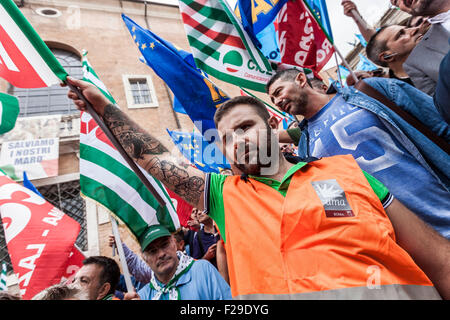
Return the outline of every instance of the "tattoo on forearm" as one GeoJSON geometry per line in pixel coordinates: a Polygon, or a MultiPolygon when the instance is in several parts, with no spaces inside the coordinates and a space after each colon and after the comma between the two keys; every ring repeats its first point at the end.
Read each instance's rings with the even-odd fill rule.
{"type": "Polygon", "coordinates": [[[105,109],[103,117],[105,122],[122,145],[127,153],[137,161],[147,172],[167,185],[171,186],[171,189],[184,199],[193,204],[197,204],[204,190],[204,178],[197,176],[190,176],[188,171],[172,162],[161,158],[160,155],[169,151],[158,140],[143,130],[118,108],[113,105],[108,105],[105,109]],[[153,156],[144,158],[144,155],[151,155],[153,156]]]}
{"type": "Polygon", "coordinates": [[[118,108],[111,104],[106,107],[103,116],[105,122],[120,142],[128,154],[129,154],[136,160],[143,159],[143,155],[150,154],[158,155],[168,151],[160,142],[149,134],[142,130],[118,108]]]}

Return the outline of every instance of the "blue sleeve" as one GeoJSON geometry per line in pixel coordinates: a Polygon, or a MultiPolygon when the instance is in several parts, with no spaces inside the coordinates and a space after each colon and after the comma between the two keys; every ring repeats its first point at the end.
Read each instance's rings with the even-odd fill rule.
{"type": "Polygon", "coordinates": [[[142,283],[149,283],[151,279],[151,273],[152,271],[145,261],[144,261],[137,255],[131,250],[127,247],[125,243],[121,243],[124,250],[125,257],[130,274],[134,276],[136,280],[142,283]]]}
{"type": "Polygon", "coordinates": [[[404,82],[399,80],[373,77],[362,80],[365,82],[387,97],[387,98],[406,111],[418,119],[436,134],[448,141],[450,141],[450,127],[439,113],[434,104],[433,98],[414,87],[404,82]]]}

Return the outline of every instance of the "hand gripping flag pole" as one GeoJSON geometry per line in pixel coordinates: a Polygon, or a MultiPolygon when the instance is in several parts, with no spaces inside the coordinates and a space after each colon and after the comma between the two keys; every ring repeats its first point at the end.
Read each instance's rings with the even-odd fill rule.
{"type": "Polygon", "coordinates": [[[158,202],[161,207],[165,207],[166,203],[144,175],[140,169],[130,156],[126,152],[123,147],[114,135],[95,110],[89,101],[85,97],[79,89],[71,84],[66,82],[70,89],[74,91],[78,96],[86,105],[86,109],[96,122],[105,134],[127,163],[135,173],[141,181],[148,189],[158,202]]]}

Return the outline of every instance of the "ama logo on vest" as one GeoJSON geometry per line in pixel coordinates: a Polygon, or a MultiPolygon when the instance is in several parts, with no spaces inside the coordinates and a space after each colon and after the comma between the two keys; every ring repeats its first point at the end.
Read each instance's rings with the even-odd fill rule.
{"type": "Polygon", "coordinates": [[[223,60],[223,64],[228,72],[234,73],[239,71],[239,68],[242,67],[243,63],[243,58],[241,54],[237,51],[233,50],[231,50],[224,55],[223,60]]]}
{"type": "Polygon", "coordinates": [[[355,216],[349,204],[344,191],[335,179],[329,179],[331,180],[313,181],[311,183],[316,193],[320,199],[324,207],[325,211],[327,217],[351,217],[355,216]]]}

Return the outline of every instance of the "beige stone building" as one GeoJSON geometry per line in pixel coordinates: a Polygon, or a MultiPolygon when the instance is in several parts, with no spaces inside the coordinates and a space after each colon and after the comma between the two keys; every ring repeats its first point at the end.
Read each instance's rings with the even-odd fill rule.
{"type": "MultiPolygon", "coordinates": [[[[172,108],[172,93],[162,80],[148,67],[139,61],[140,53],[122,19],[121,14],[125,14],[142,26],[149,29],[182,49],[189,50],[188,44],[178,7],[150,1],[100,0],[26,0],[16,2],[22,12],[55,55],[69,74],[78,78],[82,78],[81,57],[83,48],[88,51],[88,60],[122,109],[142,127],[161,140],[168,149],[172,150],[174,146],[166,130],[193,131],[193,123],[186,115],[175,113],[172,108]]],[[[79,113],[66,96],[67,89],[57,86],[39,89],[16,89],[0,78],[0,91],[15,95],[19,98],[21,111],[19,119],[14,129],[0,138],[0,144],[8,141],[47,138],[59,138],[58,175],[31,181],[47,199],[81,223],[82,229],[76,243],[86,255],[104,255],[111,256],[112,251],[108,244],[108,236],[112,232],[108,213],[91,200],[85,200],[80,197],[79,172],[79,136],[80,122],[79,113]]],[[[239,88],[213,79],[228,95],[239,95],[239,88]]],[[[0,231],[0,261],[9,261],[2,229],[0,231]]],[[[132,248],[138,250],[138,245],[123,227],[120,227],[123,240],[132,248]]],[[[13,290],[17,290],[17,279],[12,274],[7,281],[13,290]]],[[[9,275],[13,271],[9,264],[9,275]]]]}

